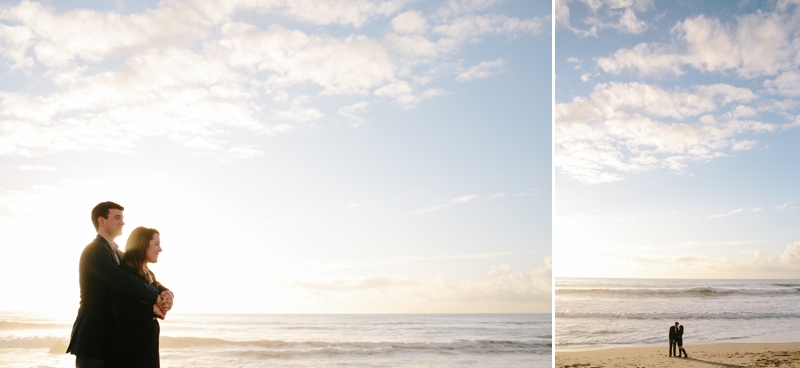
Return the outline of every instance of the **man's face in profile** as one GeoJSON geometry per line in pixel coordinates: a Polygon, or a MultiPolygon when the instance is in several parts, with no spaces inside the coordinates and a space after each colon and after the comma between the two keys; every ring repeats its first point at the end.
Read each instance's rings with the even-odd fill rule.
{"type": "Polygon", "coordinates": [[[99,225],[110,235],[115,238],[121,235],[124,221],[123,211],[116,209],[110,209],[107,219],[99,218],[99,225]]]}

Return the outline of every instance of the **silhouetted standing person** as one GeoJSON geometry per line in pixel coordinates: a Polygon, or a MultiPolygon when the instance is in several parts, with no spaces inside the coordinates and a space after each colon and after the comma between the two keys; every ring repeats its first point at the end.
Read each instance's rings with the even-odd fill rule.
{"type": "Polygon", "coordinates": [[[678,355],[680,357],[682,352],[684,358],[688,358],[688,355],[683,347],[683,341],[682,339],[684,331],[684,326],[680,325],[678,329],[678,333],[676,339],[676,344],[679,350],[678,355]]]}
{"type": "Polygon", "coordinates": [[[676,351],[676,340],[678,336],[679,330],[678,325],[679,327],[679,322],[675,322],[674,326],[671,326],[669,330],[669,340],[670,344],[669,349],[669,356],[672,357],[673,355],[677,356],[676,351]]]}

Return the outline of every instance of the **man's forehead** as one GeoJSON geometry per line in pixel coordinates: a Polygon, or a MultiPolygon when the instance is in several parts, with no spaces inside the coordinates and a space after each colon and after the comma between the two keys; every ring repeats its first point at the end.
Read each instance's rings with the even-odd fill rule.
{"type": "Polygon", "coordinates": [[[119,216],[123,216],[123,211],[122,211],[118,209],[110,209],[109,212],[109,216],[115,216],[113,217],[119,216]]]}

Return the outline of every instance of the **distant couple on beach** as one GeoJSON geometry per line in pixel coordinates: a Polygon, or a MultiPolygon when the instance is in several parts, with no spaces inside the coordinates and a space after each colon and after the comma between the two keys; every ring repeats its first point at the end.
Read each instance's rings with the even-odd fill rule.
{"type": "Polygon", "coordinates": [[[688,358],[688,355],[683,347],[683,339],[684,327],[677,322],[675,322],[674,326],[671,326],[669,330],[669,339],[670,343],[669,354],[670,357],[675,356],[680,357],[682,352],[684,358],[688,358]],[[676,354],[676,345],[678,349],[678,354],[676,354]]]}
{"type": "Polygon", "coordinates": [[[157,318],[164,319],[168,311],[172,308],[174,295],[171,291],[158,282],[146,264],[157,262],[160,251],[160,233],[155,229],[139,227],[131,232],[123,253],[113,239],[121,235],[124,223],[122,206],[113,202],[103,202],[94,207],[91,213],[92,221],[97,233],[96,238],[83,249],[79,264],[80,306],[72,330],[67,352],[76,355],[76,368],[103,368],[130,367],[142,368],[159,367],[159,337],[160,329],[157,318]]]}

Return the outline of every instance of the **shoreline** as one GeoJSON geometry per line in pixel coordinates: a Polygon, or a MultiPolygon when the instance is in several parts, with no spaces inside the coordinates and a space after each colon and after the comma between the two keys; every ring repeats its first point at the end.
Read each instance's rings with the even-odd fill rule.
{"type": "Polygon", "coordinates": [[[599,367],[607,368],[616,367],[724,367],[732,368],[755,367],[800,367],[800,342],[738,342],[708,343],[684,346],[690,358],[677,358],[668,356],[668,342],[662,345],[609,346],[588,350],[581,350],[577,351],[569,349],[565,351],[556,346],[554,350],[555,354],[555,368],[599,367]]]}

